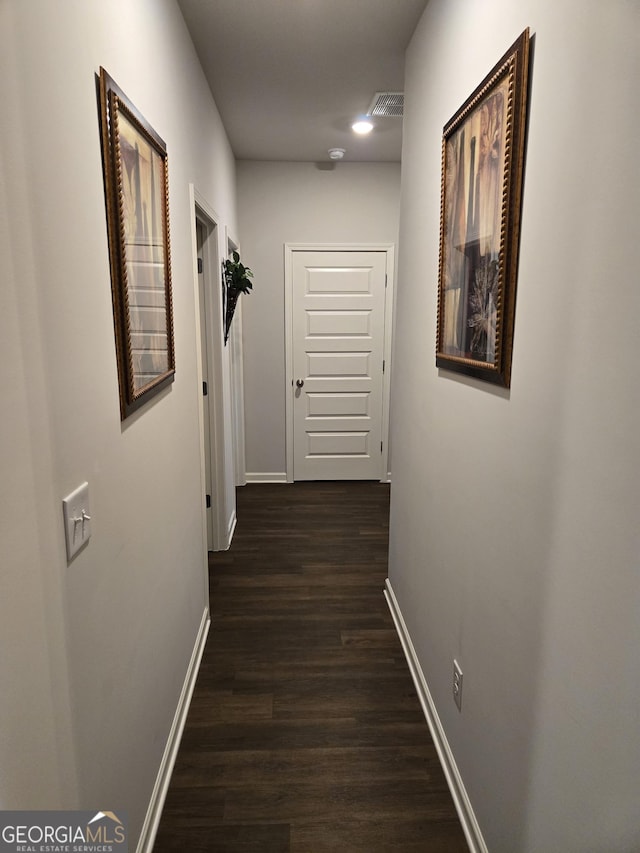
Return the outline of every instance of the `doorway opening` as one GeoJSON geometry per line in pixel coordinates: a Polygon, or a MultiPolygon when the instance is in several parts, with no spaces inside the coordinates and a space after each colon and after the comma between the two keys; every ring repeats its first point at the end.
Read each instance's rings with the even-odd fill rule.
{"type": "Polygon", "coordinates": [[[191,185],[190,189],[193,215],[194,265],[196,269],[196,293],[200,388],[201,460],[203,501],[206,523],[207,551],[226,550],[230,545],[236,521],[235,487],[229,359],[223,340],[222,317],[221,259],[226,248],[222,241],[223,228],[216,213],[191,185]]]}

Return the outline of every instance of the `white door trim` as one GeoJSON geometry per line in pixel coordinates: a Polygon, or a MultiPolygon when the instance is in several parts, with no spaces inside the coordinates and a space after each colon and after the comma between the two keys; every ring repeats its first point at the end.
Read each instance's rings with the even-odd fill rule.
{"type": "Polygon", "coordinates": [[[393,316],[395,277],[395,245],[391,243],[284,243],[285,296],[285,381],[286,385],[285,402],[286,434],[286,482],[293,482],[294,470],[293,437],[294,433],[293,348],[293,253],[300,251],[325,251],[329,252],[352,251],[379,251],[386,253],[386,264],[387,286],[385,292],[385,307],[384,358],[382,428],[383,451],[381,455],[380,482],[387,482],[389,478],[389,455],[388,451],[389,429],[389,411],[393,316]]]}
{"type": "MultiPolygon", "coordinates": [[[[215,235],[215,239],[206,240],[203,249],[205,284],[205,306],[207,327],[212,330],[219,330],[218,334],[211,334],[209,339],[211,346],[208,350],[209,395],[204,399],[209,408],[210,436],[205,436],[201,404],[197,405],[201,443],[202,498],[204,525],[204,535],[206,540],[205,475],[204,441],[209,439],[212,471],[211,477],[214,550],[226,550],[230,543],[230,516],[235,519],[235,508],[227,506],[227,493],[225,453],[225,400],[224,395],[222,338],[221,293],[219,273],[223,248],[221,244],[225,229],[219,216],[191,183],[189,189],[192,218],[192,243],[196,315],[196,328],[200,328],[200,319],[198,289],[197,239],[196,220],[202,223],[209,235],[215,235]]],[[[196,337],[197,354],[198,394],[202,395],[202,357],[199,333],[196,337]]]]}

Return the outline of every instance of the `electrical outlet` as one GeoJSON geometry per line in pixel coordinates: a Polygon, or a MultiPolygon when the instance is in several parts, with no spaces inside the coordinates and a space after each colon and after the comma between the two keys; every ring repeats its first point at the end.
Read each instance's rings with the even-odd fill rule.
{"type": "Polygon", "coordinates": [[[453,698],[458,709],[461,713],[462,707],[462,697],[463,675],[461,668],[457,661],[454,658],[453,665],[453,698]]]}

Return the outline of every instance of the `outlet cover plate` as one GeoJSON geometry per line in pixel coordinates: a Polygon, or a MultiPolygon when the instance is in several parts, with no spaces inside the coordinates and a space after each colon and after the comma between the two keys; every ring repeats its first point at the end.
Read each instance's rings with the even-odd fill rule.
{"type": "Polygon", "coordinates": [[[63,510],[67,554],[67,558],[70,562],[80,549],[85,546],[91,536],[91,517],[90,513],[88,483],[86,482],[63,499],[63,510]]]}

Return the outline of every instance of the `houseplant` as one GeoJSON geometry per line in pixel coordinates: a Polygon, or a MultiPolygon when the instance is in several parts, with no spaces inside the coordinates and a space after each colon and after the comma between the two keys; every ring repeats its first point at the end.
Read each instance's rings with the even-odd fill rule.
{"type": "Polygon", "coordinates": [[[251,280],[253,274],[250,268],[243,265],[238,252],[233,250],[232,258],[226,259],[223,264],[223,290],[225,303],[224,308],[225,321],[224,338],[225,346],[227,342],[230,328],[238,299],[241,293],[249,294],[253,286],[251,280]]]}

